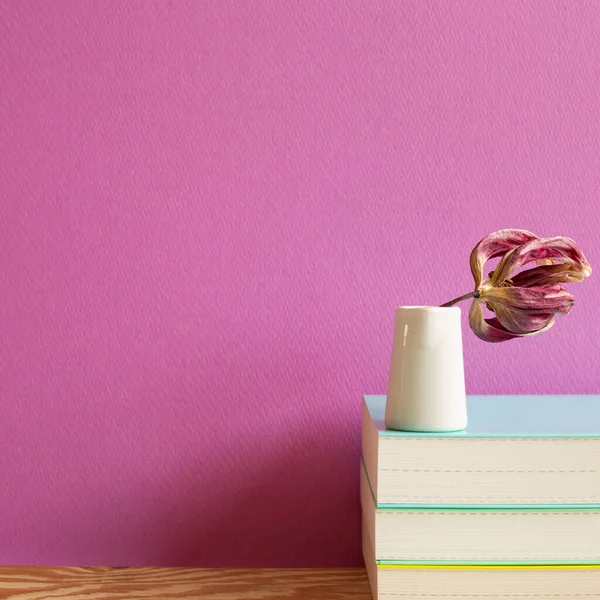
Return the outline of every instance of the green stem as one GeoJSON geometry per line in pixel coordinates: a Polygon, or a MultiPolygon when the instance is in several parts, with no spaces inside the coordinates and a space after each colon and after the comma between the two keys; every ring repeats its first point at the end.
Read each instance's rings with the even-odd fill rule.
{"type": "Polygon", "coordinates": [[[480,296],[480,292],[479,290],[475,290],[471,292],[459,297],[452,300],[446,303],[441,305],[441,307],[449,307],[463,300],[465,300],[471,298],[479,298],[480,296]]]}

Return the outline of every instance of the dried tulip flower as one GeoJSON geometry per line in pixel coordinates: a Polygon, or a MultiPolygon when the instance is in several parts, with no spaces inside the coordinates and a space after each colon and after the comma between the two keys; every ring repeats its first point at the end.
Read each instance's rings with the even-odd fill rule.
{"type": "Polygon", "coordinates": [[[585,256],[572,239],[561,236],[541,238],[528,231],[516,229],[503,229],[495,232],[482,239],[471,252],[470,265],[475,284],[475,290],[441,306],[451,306],[462,300],[473,298],[469,314],[469,323],[476,336],[485,341],[495,343],[521,337],[537,335],[549,329],[554,323],[556,314],[569,314],[575,301],[574,296],[561,284],[581,281],[593,272],[585,256]],[[501,257],[497,267],[484,278],[483,272],[485,264],[489,259],[501,257]],[[482,304],[496,315],[492,318],[485,318],[482,304]],[[534,260],[538,266],[519,271],[524,266],[534,260]]]}

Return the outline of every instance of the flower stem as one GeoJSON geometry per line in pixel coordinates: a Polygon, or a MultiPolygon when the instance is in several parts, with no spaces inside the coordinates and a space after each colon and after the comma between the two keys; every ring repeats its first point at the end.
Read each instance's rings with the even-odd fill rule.
{"type": "Polygon", "coordinates": [[[480,292],[479,290],[475,290],[473,291],[450,301],[441,305],[441,307],[449,307],[463,300],[465,300],[471,298],[479,298],[480,296],[480,292]]]}

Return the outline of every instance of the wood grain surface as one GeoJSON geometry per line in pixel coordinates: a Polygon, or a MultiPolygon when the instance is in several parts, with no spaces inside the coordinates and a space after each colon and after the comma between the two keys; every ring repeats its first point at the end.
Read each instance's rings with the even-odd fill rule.
{"type": "Polygon", "coordinates": [[[372,600],[365,569],[240,569],[144,568],[74,567],[64,568],[0,567],[0,598],[15,600],[39,600],[58,599],[81,600],[157,599],[192,600],[200,598],[210,600],[253,600],[266,599],[311,600],[315,599],[342,600],[372,600]]]}

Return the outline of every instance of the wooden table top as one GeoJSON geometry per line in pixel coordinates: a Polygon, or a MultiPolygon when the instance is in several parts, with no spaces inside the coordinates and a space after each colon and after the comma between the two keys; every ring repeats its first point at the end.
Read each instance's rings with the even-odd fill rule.
{"type": "Polygon", "coordinates": [[[0,599],[23,600],[45,600],[51,599],[88,600],[152,599],[161,600],[194,600],[198,598],[209,600],[275,600],[279,599],[294,600],[371,600],[371,596],[366,571],[360,568],[350,569],[249,569],[141,568],[77,567],[62,568],[38,567],[0,567],[0,599]]]}

